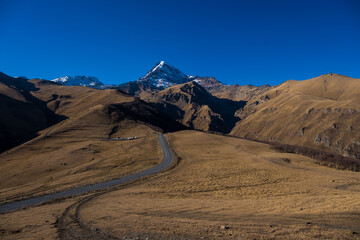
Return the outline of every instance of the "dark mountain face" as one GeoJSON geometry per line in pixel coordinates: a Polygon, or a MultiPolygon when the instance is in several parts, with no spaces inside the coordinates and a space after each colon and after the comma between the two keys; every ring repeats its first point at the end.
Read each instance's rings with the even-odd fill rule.
{"type": "Polygon", "coordinates": [[[0,151],[4,150],[22,143],[34,137],[37,131],[48,127],[55,123],[64,119],[64,117],[57,115],[47,107],[46,102],[39,100],[30,93],[39,89],[32,83],[23,78],[13,78],[0,72],[0,151]]]}
{"type": "Polygon", "coordinates": [[[148,126],[159,132],[170,132],[188,129],[180,123],[173,120],[169,115],[158,110],[158,109],[143,101],[138,99],[134,100],[136,101],[117,104],[112,104],[106,105],[107,109],[107,114],[112,116],[113,120],[118,122],[125,118],[148,126]]]}
{"type": "Polygon", "coordinates": [[[174,119],[191,128],[207,131],[215,131],[225,133],[231,132],[231,130],[239,119],[234,116],[235,112],[243,107],[247,103],[242,101],[233,101],[226,99],[222,99],[215,97],[210,94],[201,86],[195,82],[189,82],[184,84],[178,85],[164,90],[157,93],[152,101],[153,105],[170,115],[174,119]]]}

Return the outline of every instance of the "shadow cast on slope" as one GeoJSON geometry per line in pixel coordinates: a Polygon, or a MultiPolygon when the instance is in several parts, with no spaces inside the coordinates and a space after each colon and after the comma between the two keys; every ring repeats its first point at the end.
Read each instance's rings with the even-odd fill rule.
{"type": "Polygon", "coordinates": [[[222,129],[219,131],[226,134],[231,132],[235,125],[235,124],[241,119],[235,116],[235,112],[242,108],[246,105],[247,101],[233,101],[228,99],[224,99],[220,98],[210,95],[210,102],[209,106],[215,113],[219,113],[222,116],[223,120],[222,129]]]}
{"type": "Polygon", "coordinates": [[[114,122],[120,121],[124,119],[128,119],[145,125],[157,131],[164,132],[171,132],[183,130],[188,129],[187,127],[169,117],[169,115],[159,110],[153,106],[141,100],[137,99],[135,101],[117,104],[111,104],[107,105],[107,114],[112,116],[114,122]]]}
{"type": "Polygon", "coordinates": [[[192,129],[202,130],[193,123],[200,119],[206,119],[208,125],[209,131],[214,131],[222,133],[229,133],[240,119],[235,116],[235,112],[242,108],[246,105],[247,101],[233,101],[228,99],[224,99],[216,97],[207,92],[203,87],[194,82],[185,84],[173,91],[171,89],[165,94],[158,96],[159,102],[150,103],[162,112],[169,115],[173,119],[177,121],[182,122],[192,129]],[[212,112],[206,115],[202,116],[198,115],[203,109],[208,109],[212,112]],[[184,123],[184,115],[192,114],[191,119],[184,123]]]}
{"type": "Polygon", "coordinates": [[[21,101],[0,93],[0,153],[8,149],[19,145],[29,140],[38,136],[37,132],[55,124],[65,119],[65,116],[58,115],[47,107],[47,103],[35,97],[30,93],[40,90],[34,84],[24,79],[10,77],[0,72],[0,82],[25,99],[25,101],[21,101]]]}

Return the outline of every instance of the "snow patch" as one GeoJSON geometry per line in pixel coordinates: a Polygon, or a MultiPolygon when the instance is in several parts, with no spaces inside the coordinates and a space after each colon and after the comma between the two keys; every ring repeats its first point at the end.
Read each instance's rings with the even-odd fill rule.
{"type": "Polygon", "coordinates": [[[147,74],[138,80],[138,81],[142,82],[146,82],[150,85],[154,86],[158,88],[167,88],[175,85],[178,84],[184,83],[189,81],[189,77],[183,73],[179,70],[169,65],[163,61],[161,61],[153,67],[147,74]]]}
{"type": "Polygon", "coordinates": [[[104,85],[95,77],[89,76],[63,76],[65,77],[61,77],[51,80],[52,81],[67,86],[87,86],[97,88],[99,88],[104,85]]]}

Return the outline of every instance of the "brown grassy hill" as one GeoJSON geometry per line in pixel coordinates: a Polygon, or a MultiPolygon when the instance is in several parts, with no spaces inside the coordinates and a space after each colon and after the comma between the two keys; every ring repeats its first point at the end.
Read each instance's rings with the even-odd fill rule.
{"type": "Polygon", "coordinates": [[[173,149],[182,160],[177,168],[163,177],[128,188],[103,195],[87,203],[81,210],[81,218],[84,224],[111,234],[115,238],[120,238],[161,239],[202,239],[235,239],[358,239],[360,213],[360,177],[358,173],[347,171],[339,171],[314,164],[312,160],[306,157],[293,154],[275,152],[269,149],[268,145],[245,140],[191,131],[182,131],[166,135],[173,149]]]}
{"type": "Polygon", "coordinates": [[[32,83],[39,89],[32,93],[35,97],[47,103],[47,105],[51,110],[68,117],[71,117],[76,115],[80,112],[98,104],[119,103],[135,101],[135,98],[115,89],[99,90],[91,88],[79,86],[65,86],[54,84],[51,82],[38,79],[33,79],[28,81],[32,83]]]}
{"type": "MultiPolygon", "coordinates": [[[[112,123],[119,122],[126,118],[127,120],[138,121],[156,128],[156,131],[171,131],[181,126],[175,123],[171,125],[171,120],[149,105],[134,98],[118,90],[110,89],[102,91],[90,88],[82,87],[70,87],[62,86],[52,82],[38,79],[28,80],[20,78],[13,78],[4,74],[0,73],[0,98],[1,102],[0,107],[0,151],[4,150],[22,143],[37,136],[37,132],[63,120],[69,118],[63,126],[70,123],[76,125],[74,122],[79,115],[83,115],[95,107],[105,108],[113,114],[117,114],[122,111],[122,119],[113,117],[112,123]],[[133,104],[125,104],[132,101],[133,104]]],[[[98,116],[103,121],[103,125],[109,127],[109,121],[103,120],[104,116],[97,110],[92,116],[87,118],[88,123],[95,123],[98,116]]],[[[84,127],[84,120],[82,124],[84,127]]]]}
{"type": "Polygon", "coordinates": [[[248,104],[244,109],[240,110],[236,115],[243,119],[238,122],[231,133],[233,135],[305,146],[342,153],[346,156],[353,156],[360,157],[360,128],[358,123],[360,118],[360,79],[356,79],[336,74],[327,74],[312,79],[301,81],[290,80],[264,93],[248,104]]]}
{"type": "MultiPolygon", "coordinates": [[[[65,226],[83,239],[219,239],[358,239],[360,228],[360,175],[355,172],[337,170],[317,165],[308,157],[273,151],[265,144],[234,138],[192,131],[181,131],[165,135],[166,139],[174,152],[181,160],[175,168],[136,184],[89,198],[84,202],[85,195],[1,215],[0,221],[1,239],[59,239],[59,228],[53,225],[65,213],[70,223],[65,226]],[[72,219],[76,219],[87,229],[92,229],[99,234],[91,238],[87,232],[78,231],[79,227],[72,219]]],[[[138,140],[125,142],[113,142],[108,147],[112,149],[111,157],[113,166],[106,166],[102,163],[84,165],[70,169],[73,182],[78,175],[97,171],[105,176],[131,166],[131,160],[120,165],[114,158],[124,156],[137,159],[143,155],[152,158],[162,156],[153,154],[155,145],[135,145],[138,140]],[[105,167],[109,168],[108,172],[104,171],[105,167]]],[[[92,146],[94,151],[100,146],[92,146]]],[[[60,164],[57,168],[66,168],[60,164]]],[[[55,184],[55,180],[48,183],[55,184]]],[[[95,157],[100,157],[98,152],[95,157]]]]}
{"type": "Polygon", "coordinates": [[[268,85],[259,86],[249,85],[240,85],[234,84],[236,85],[222,85],[217,88],[214,88],[208,91],[213,95],[222,98],[230,99],[234,101],[251,101],[251,100],[273,88],[272,86],[268,85]]]}
{"type": "Polygon", "coordinates": [[[136,98],[130,96],[118,90],[111,89],[107,90],[98,90],[86,87],[74,87],[62,86],[38,79],[26,81],[34,87],[29,93],[33,98],[45,104],[48,110],[57,115],[63,115],[66,119],[37,133],[39,136],[18,146],[0,154],[0,172],[4,173],[0,177],[0,194],[8,199],[36,193],[44,192],[50,189],[62,189],[80,184],[89,184],[95,181],[102,181],[145,169],[160,161],[157,139],[157,134],[161,132],[176,131],[185,127],[154,107],[136,98]],[[113,139],[119,137],[124,138],[136,136],[139,138],[131,141],[121,141],[113,139]]]}
{"type": "Polygon", "coordinates": [[[214,96],[221,98],[229,99],[235,101],[250,101],[260,95],[274,87],[267,85],[258,86],[250,85],[237,85],[239,84],[231,85],[226,85],[217,80],[213,77],[200,77],[196,76],[191,78],[192,80],[196,82],[203,87],[210,93],[214,96]]]}
{"type": "Polygon", "coordinates": [[[232,128],[238,119],[234,115],[235,111],[244,106],[246,102],[240,101],[233,101],[226,99],[222,99],[215,97],[208,93],[205,89],[195,82],[189,82],[184,84],[178,85],[161,91],[155,94],[151,100],[156,107],[167,113],[174,119],[191,128],[207,131],[229,132],[232,128]]]}
{"type": "MultiPolygon", "coordinates": [[[[158,132],[179,130],[184,128],[179,124],[172,121],[169,117],[148,104],[134,97],[128,95],[116,89],[99,90],[87,87],[71,86],[63,86],[50,83],[52,82],[37,79],[33,79],[28,81],[37,89],[31,93],[33,97],[45,103],[48,109],[59,115],[66,117],[68,119],[60,124],[53,126],[51,132],[69,125],[88,126],[109,128],[108,132],[115,133],[116,129],[121,129],[117,126],[123,121],[131,121],[137,124],[143,124],[152,127],[158,132]]],[[[76,128],[72,127],[77,131],[80,127],[76,128]]]]}

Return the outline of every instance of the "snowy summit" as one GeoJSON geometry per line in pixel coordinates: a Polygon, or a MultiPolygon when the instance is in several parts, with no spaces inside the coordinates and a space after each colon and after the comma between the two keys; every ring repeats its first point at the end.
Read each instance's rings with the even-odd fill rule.
{"type": "Polygon", "coordinates": [[[99,88],[103,85],[96,77],[88,76],[63,76],[65,77],[61,77],[51,80],[51,81],[67,86],[86,86],[95,88],[99,88]]]}
{"type": "Polygon", "coordinates": [[[138,81],[143,82],[148,82],[149,84],[154,86],[158,88],[167,88],[175,85],[178,84],[184,83],[189,81],[189,77],[176,68],[172,66],[171,66],[164,61],[161,61],[155,65],[145,76],[141,77],[138,81]]]}

